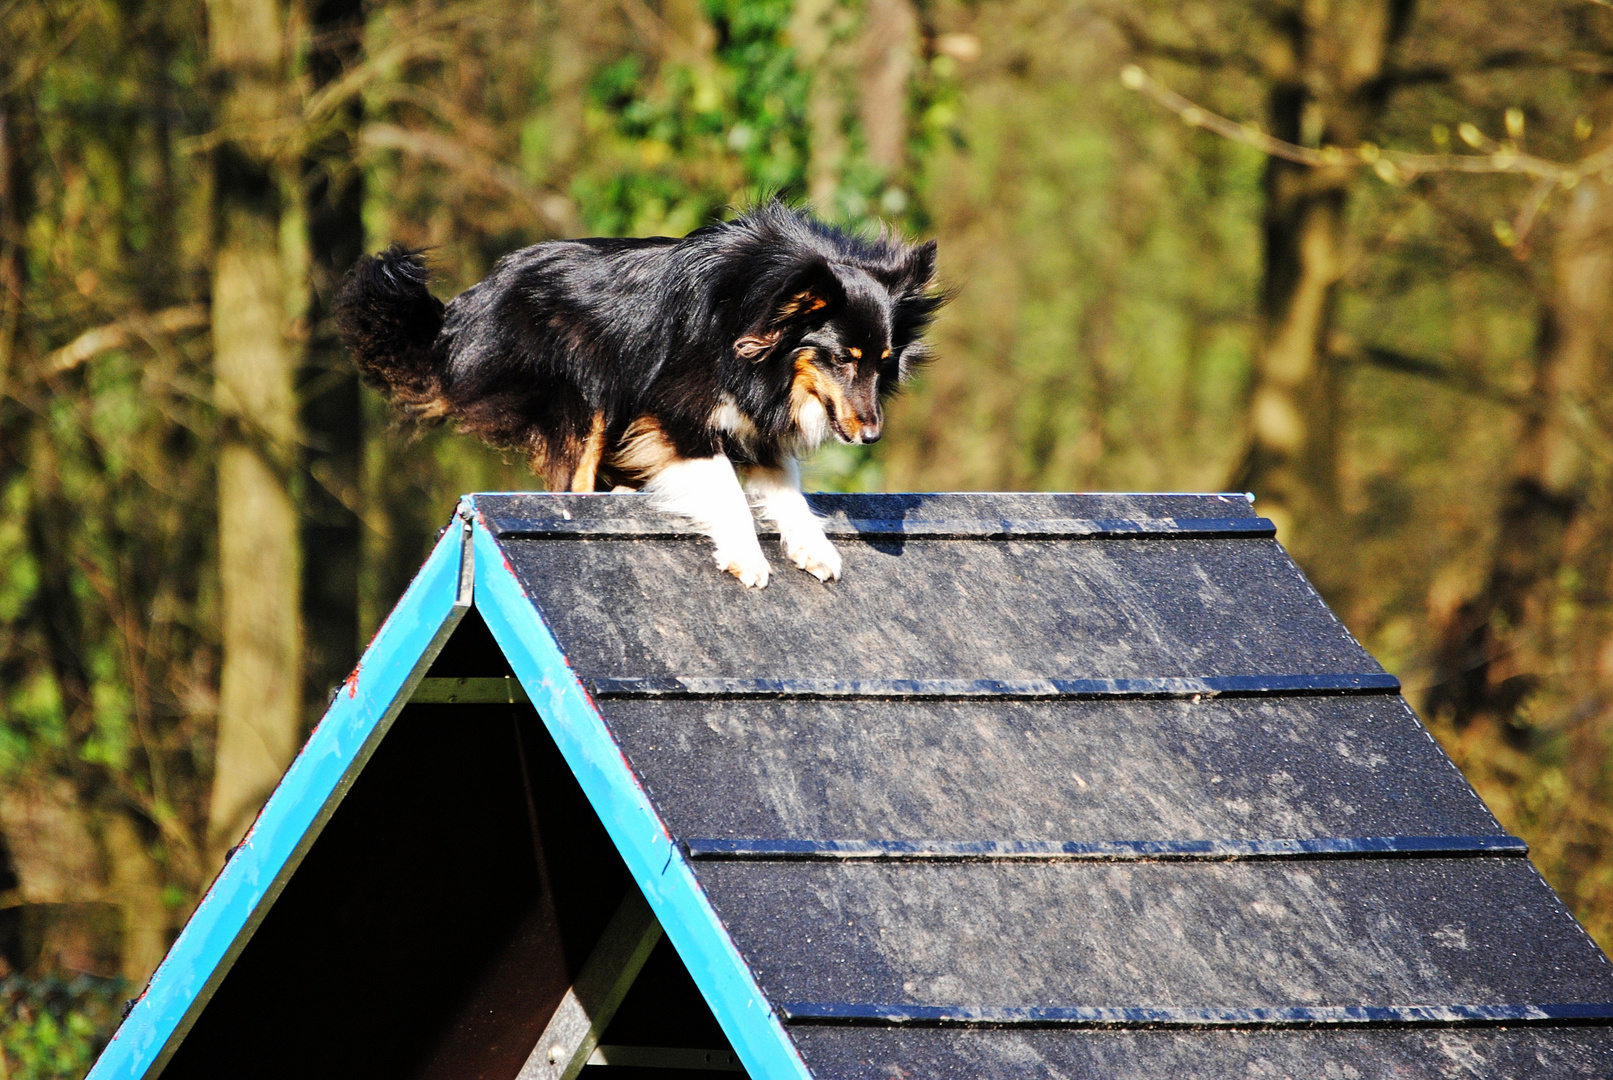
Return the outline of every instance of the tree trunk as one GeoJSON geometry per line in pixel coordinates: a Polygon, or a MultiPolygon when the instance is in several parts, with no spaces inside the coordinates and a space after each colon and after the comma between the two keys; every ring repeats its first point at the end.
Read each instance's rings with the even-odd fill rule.
{"type": "Polygon", "coordinates": [[[108,899],[120,908],[122,915],[122,937],[120,953],[120,973],[135,988],[143,986],[165,955],[169,944],[171,914],[163,899],[164,885],[162,868],[153,856],[142,822],[130,814],[116,809],[110,809],[99,815],[101,847],[107,867],[108,899]]]}
{"type": "MultiPolygon", "coordinates": [[[[17,333],[24,308],[24,234],[31,189],[23,148],[23,128],[28,116],[19,95],[0,94],[0,402],[6,401],[6,393],[16,373],[13,369],[17,333]]],[[[0,77],[9,80],[9,65],[0,62],[0,77]]]]}
{"type": "MultiPolygon", "coordinates": [[[[351,166],[355,153],[353,138],[362,120],[362,105],[356,97],[333,130],[313,149],[303,166],[311,277],[308,318],[312,333],[303,365],[301,415],[307,446],[307,468],[311,481],[305,494],[304,550],[319,553],[304,564],[304,619],[307,635],[307,703],[312,716],[356,663],[361,648],[358,583],[362,540],[359,513],[364,430],[357,372],[336,334],[330,316],[331,304],[345,274],[364,251],[363,175],[351,166]]],[[[310,73],[315,90],[335,80],[360,55],[364,22],[360,0],[319,0],[310,6],[310,73]]]]}
{"type": "Polygon", "coordinates": [[[168,948],[172,917],[163,900],[162,868],[152,855],[141,821],[122,809],[88,807],[81,788],[67,779],[11,783],[0,795],[0,829],[5,832],[17,881],[16,902],[33,909],[35,945],[45,949],[49,955],[25,958],[41,973],[69,970],[104,976],[121,974],[136,991],[149,978],[168,948]]]}
{"type": "Polygon", "coordinates": [[[218,468],[220,561],[223,653],[214,782],[209,809],[208,843],[216,859],[237,842],[291,760],[300,741],[302,688],[298,516],[289,488],[297,430],[292,353],[282,331],[287,297],[280,250],[280,183],[262,142],[282,106],[283,16],[277,0],[213,0],[209,5],[211,54],[223,88],[218,114],[227,139],[216,152],[216,243],[212,311],[216,403],[226,421],[218,468]]]}
{"type": "MultiPolygon", "coordinates": [[[[1298,517],[1325,529],[1337,509],[1339,385],[1327,352],[1346,255],[1346,213],[1349,191],[1359,171],[1345,166],[1314,168],[1270,158],[1265,174],[1264,267],[1260,307],[1262,330],[1249,402],[1249,447],[1232,484],[1255,491],[1263,511],[1286,533],[1298,517]]],[[[1330,145],[1352,152],[1370,137],[1384,107],[1386,66],[1410,19],[1412,0],[1336,0],[1285,6],[1275,18],[1276,46],[1265,59],[1273,82],[1268,113],[1269,130],[1279,139],[1311,146],[1330,145]]]]}
{"type": "Polygon", "coordinates": [[[1428,711],[1461,726],[1484,714],[1505,723],[1547,670],[1552,599],[1570,528],[1585,505],[1590,474],[1583,434],[1577,431],[1576,415],[1602,392],[1613,369],[1613,188],[1597,176],[1574,188],[1556,240],[1552,298],[1542,312],[1531,401],[1509,469],[1510,479],[1501,505],[1498,535],[1482,592],[1460,605],[1443,628],[1437,648],[1435,681],[1425,702],[1428,711]]]}
{"type": "Polygon", "coordinates": [[[838,211],[837,201],[847,150],[844,123],[841,50],[835,49],[836,17],[842,10],[837,0],[798,0],[792,10],[790,32],[795,52],[795,63],[802,71],[812,72],[806,108],[810,153],[807,169],[808,198],[815,211],[830,218],[838,211]]]}
{"type": "Polygon", "coordinates": [[[919,20],[910,0],[870,0],[866,7],[860,42],[863,51],[860,82],[859,109],[868,160],[888,177],[898,173],[906,162],[908,125],[908,89],[918,50],[919,20]]]}
{"type": "MultiPolygon", "coordinates": [[[[25,162],[23,125],[28,114],[17,95],[0,93],[0,490],[9,485],[13,475],[26,470],[34,416],[9,393],[21,376],[16,355],[19,328],[25,305],[26,262],[24,256],[24,236],[31,192],[29,171],[25,162]]],[[[0,58],[0,78],[10,82],[10,65],[0,58]]]]}

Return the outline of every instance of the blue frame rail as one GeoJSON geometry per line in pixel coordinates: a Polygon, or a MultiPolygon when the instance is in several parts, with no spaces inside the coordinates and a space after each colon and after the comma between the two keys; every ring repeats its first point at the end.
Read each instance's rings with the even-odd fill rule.
{"type": "Polygon", "coordinates": [[[595,705],[533,601],[526,595],[493,534],[478,513],[473,538],[478,568],[474,602],[655,914],[750,1075],[778,1080],[792,1077],[809,1080],[811,1074],[698,883],[684,853],[654,809],[595,705]]]}
{"type": "Polygon", "coordinates": [[[468,520],[456,518],[394,609],[221,872],[88,1075],[95,1080],[137,1080],[160,1071],[221,982],[422,677],[471,604],[473,581],[468,520]]]}

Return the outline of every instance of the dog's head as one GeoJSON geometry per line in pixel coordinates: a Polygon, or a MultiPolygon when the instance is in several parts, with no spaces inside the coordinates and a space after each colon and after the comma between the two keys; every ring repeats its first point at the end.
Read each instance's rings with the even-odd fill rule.
{"type": "Polygon", "coordinates": [[[888,258],[844,261],[815,257],[799,263],[773,292],[756,327],[735,342],[735,353],[749,361],[789,364],[789,412],[805,443],[815,444],[831,433],[844,443],[873,443],[880,438],[884,424],[882,402],[927,356],[922,336],[945,297],[934,291],[936,245],[933,241],[914,247],[889,245],[880,252],[888,258]]]}

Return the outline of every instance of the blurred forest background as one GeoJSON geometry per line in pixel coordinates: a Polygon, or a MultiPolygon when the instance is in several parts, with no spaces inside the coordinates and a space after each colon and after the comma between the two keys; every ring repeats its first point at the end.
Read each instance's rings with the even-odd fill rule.
{"type": "Polygon", "coordinates": [[[522,467],[444,430],[412,440],[357,381],[329,326],[331,295],[357,254],[395,240],[431,248],[445,296],[479,279],[502,253],[551,236],[681,234],[770,193],[810,202],[829,220],[939,238],[943,275],[962,291],[938,324],[939,361],[900,402],[878,447],[825,449],[808,476],[821,489],[1247,489],[1353,632],[1401,679],[1426,721],[1603,947],[1613,946],[1613,257],[1613,4],[1598,0],[427,0],[0,0],[0,1077],[78,1076],[155,964],[465,491],[532,487],[522,467]]]}

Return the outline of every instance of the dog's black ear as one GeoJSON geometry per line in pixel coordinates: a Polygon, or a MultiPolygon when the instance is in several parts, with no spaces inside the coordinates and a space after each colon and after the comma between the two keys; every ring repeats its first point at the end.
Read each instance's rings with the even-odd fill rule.
{"type": "Polygon", "coordinates": [[[905,271],[903,276],[910,291],[921,291],[933,283],[935,278],[938,246],[936,240],[932,239],[908,250],[905,271]]]}
{"type": "Polygon", "coordinates": [[[828,262],[815,260],[795,269],[771,298],[758,324],[735,342],[735,352],[745,359],[758,360],[783,338],[784,327],[793,320],[807,317],[838,305],[845,300],[844,288],[828,262]]]}
{"type": "Polygon", "coordinates": [[[772,304],[771,325],[778,326],[792,320],[840,304],[845,298],[844,288],[831,267],[825,261],[815,260],[797,269],[777,293],[772,304]]]}
{"type": "Polygon", "coordinates": [[[896,298],[921,294],[934,283],[936,273],[937,243],[933,239],[922,244],[910,246],[892,245],[881,265],[868,267],[869,272],[896,298]]]}

